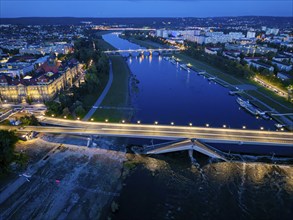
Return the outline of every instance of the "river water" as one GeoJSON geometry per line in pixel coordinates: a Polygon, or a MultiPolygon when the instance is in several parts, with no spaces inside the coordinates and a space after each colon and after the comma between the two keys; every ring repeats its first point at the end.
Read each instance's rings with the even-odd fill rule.
{"type": "MultiPolygon", "coordinates": [[[[239,157],[235,162],[217,162],[199,154],[195,154],[196,161],[191,163],[186,152],[146,157],[130,154],[129,161],[136,161],[137,166],[126,179],[120,195],[116,201],[119,205],[119,211],[114,214],[109,212],[108,216],[114,219],[241,219],[293,219],[293,170],[292,161],[282,162],[278,160],[247,156],[239,157]]],[[[224,124],[233,128],[240,128],[245,124],[248,128],[257,129],[262,125],[267,129],[274,129],[273,121],[258,119],[239,108],[234,96],[229,96],[227,89],[209,81],[193,72],[188,72],[179,68],[158,56],[126,58],[132,72],[139,81],[138,90],[133,96],[133,105],[137,110],[132,122],[140,120],[144,123],[153,123],[157,121],[161,124],[169,124],[173,122],[180,125],[186,125],[190,122],[194,125],[203,126],[207,123],[215,127],[220,127],[224,124]]],[[[109,34],[102,37],[118,49],[140,48],[139,46],[122,39],[114,34],[109,34]]]]}
{"type": "MultiPolygon", "coordinates": [[[[156,121],[160,124],[168,125],[172,122],[176,125],[187,125],[191,123],[196,126],[206,126],[206,124],[212,127],[221,127],[225,125],[232,128],[241,128],[244,126],[249,129],[260,129],[260,127],[270,130],[275,129],[273,121],[257,118],[239,107],[239,105],[236,101],[236,96],[229,95],[229,90],[214,82],[209,81],[205,77],[197,75],[195,71],[187,71],[183,69],[177,64],[175,65],[168,61],[157,55],[149,56],[145,55],[140,57],[135,56],[127,58],[127,62],[132,72],[139,81],[138,90],[135,94],[132,94],[133,106],[137,110],[131,122],[141,121],[141,123],[152,124],[156,121]]],[[[104,39],[115,47],[121,49],[137,49],[141,47],[126,40],[119,38],[117,34],[108,34],[103,36],[104,39]]]]}

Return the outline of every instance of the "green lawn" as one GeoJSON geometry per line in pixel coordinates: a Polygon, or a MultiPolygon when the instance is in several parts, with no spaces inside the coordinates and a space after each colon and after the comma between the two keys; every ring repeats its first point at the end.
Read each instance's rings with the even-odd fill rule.
{"type": "Polygon", "coordinates": [[[97,42],[98,40],[99,48],[102,48],[100,49],[104,51],[109,50],[116,50],[115,46],[114,48],[113,46],[102,39],[98,39],[97,42]]]}
{"type": "Polygon", "coordinates": [[[130,41],[131,41],[131,42],[139,45],[146,48],[151,49],[164,48],[168,48],[168,46],[166,45],[161,44],[148,40],[140,40],[133,38],[125,38],[130,41]]]}
{"type": "MultiPolygon", "coordinates": [[[[101,105],[101,106],[112,107],[129,107],[129,83],[130,71],[123,57],[119,56],[109,56],[112,62],[113,70],[113,82],[111,87],[109,91],[101,105]]],[[[117,122],[123,120],[127,120],[132,116],[132,111],[129,111],[117,109],[98,109],[93,116],[94,119],[98,121],[103,121],[107,119],[111,122],[117,122]]]]}

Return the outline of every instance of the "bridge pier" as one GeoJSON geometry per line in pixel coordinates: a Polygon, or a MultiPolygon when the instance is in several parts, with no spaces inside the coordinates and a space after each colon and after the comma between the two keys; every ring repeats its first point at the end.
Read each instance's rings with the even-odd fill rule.
{"type": "Polygon", "coordinates": [[[188,152],[188,154],[192,164],[196,161],[194,157],[193,158],[193,154],[194,150],[193,149],[189,149],[188,152]]]}
{"type": "Polygon", "coordinates": [[[88,136],[87,143],[87,147],[90,147],[93,143],[93,138],[92,134],[89,138],[88,136]]]}

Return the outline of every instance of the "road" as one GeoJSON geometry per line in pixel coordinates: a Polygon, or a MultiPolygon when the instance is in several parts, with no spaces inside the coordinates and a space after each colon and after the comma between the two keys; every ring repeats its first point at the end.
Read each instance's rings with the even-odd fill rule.
{"type": "MultiPolygon", "coordinates": [[[[26,127],[20,131],[26,132],[32,130],[47,133],[64,133],[69,134],[92,135],[119,136],[126,137],[151,138],[158,139],[175,140],[181,138],[194,138],[199,139],[207,143],[213,143],[211,142],[222,143],[254,144],[277,145],[289,146],[293,148],[293,132],[281,132],[269,131],[253,130],[239,129],[217,128],[196,127],[178,126],[147,125],[137,124],[108,123],[90,122],[76,121],[53,118],[46,117],[42,117],[42,122],[53,126],[36,126],[26,127]],[[59,127],[64,126],[66,127],[59,127]]],[[[0,126],[3,129],[16,128],[9,126],[0,126]]]]}
{"type": "Polygon", "coordinates": [[[108,93],[109,90],[112,84],[113,80],[113,75],[112,64],[110,60],[110,68],[109,75],[109,79],[105,88],[102,93],[97,100],[93,106],[90,110],[82,120],[84,121],[88,121],[99,107],[108,93]]]}

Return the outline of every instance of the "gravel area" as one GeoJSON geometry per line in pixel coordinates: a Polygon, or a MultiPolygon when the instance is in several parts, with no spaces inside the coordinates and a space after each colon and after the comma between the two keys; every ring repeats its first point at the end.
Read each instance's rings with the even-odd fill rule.
{"type": "MultiPolygon", "coordinates": [[[[119,193],[121,186],[121,175],[123,163],[126,159],[125,151],[120,150],[109,150],[104,147],[98,148],[104,143],[101,139],[91,148],[86,147],[87,138],[61,135],[49,135],[41,136],[34,140],[18,144],[17,149],[19,151],[24,152],[30,156],[30,162],[27,169],[24,173],[32,177],[18,176],[0,190],[0,219],[98,219],[105,208],[108,209],[111,202],[119,193]]],[[[115,141],[110,142],[107,139],[106,142],[114,148],[115,141]]]]}

